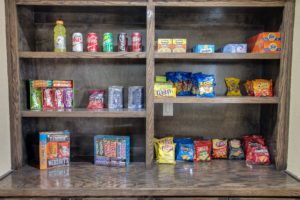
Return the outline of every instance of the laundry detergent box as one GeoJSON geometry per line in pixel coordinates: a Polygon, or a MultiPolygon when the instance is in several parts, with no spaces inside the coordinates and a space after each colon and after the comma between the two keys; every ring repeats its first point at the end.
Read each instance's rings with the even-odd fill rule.
{"type": "Polygon", "coordinates": [[[280,52],[282,47],[281,44],[281,36],[280,32],[263,32],[261,33],[256,35],[252,37],[247,40],[248,48],[249,52],[256,53],[273,53],[280,52]]]}
{"type": "Polygon", "coordinates": [[[123,136],[103,135],[96,135],[94,138],[94,164],[97,165],[107,166],[120,167],[124,167],[129,165],[130,159],[130,137],[128,136],[123,136]]]}

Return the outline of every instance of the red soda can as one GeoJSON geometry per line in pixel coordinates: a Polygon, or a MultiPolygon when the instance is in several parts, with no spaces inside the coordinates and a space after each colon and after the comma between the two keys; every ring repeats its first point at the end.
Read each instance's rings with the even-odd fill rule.
{"type": "Polygon", "coordinates": [[[142,37],[141,33],[135,32],[136,33],[132,33],[131,38],[132,36],[132,52],[141,52],[142,50],[142,37]]]}
{"type": "Polygon", "coordinates": [[[128,40],[127,33],[119,33],[118,36],[118,51],[121,52],[127,52],[128,50],[128,40]]]}
{"type": "Polygon", "coordinates": [[[88,33],[87,38],[87,51],[90,52],[97,52],[98,50],[98,38],[96,34],[96,33],[91,32],[93,33],[88,33]]]}

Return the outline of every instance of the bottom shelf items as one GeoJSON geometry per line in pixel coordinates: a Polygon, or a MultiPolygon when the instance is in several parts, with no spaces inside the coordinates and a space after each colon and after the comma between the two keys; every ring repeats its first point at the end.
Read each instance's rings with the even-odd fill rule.
{"type": "Polygon", "coordinates": [[[10,197],[26,196],[29,197],[37,196],[42,197],[52,196],[71,197],[101,197],[148,196],[185,196],[261,196],[300,196],[300,183],[288,175],[284,172],[275,170],[273,166],[255,166],[252,168],[247,167],[244,161],[215,160],[205,163],[200,163],[178,162],[177,165],[154,165],[152,169],[146,170],[143,163],[130,163],[127,168],[114,168],[102,166],[96,166],[91,163],[71,163],[70,167],[65,167],[47,170],[40,170],[30,166],[26,166],[21,169],[14,172],[0,182],[0,195],[10,197]]]}

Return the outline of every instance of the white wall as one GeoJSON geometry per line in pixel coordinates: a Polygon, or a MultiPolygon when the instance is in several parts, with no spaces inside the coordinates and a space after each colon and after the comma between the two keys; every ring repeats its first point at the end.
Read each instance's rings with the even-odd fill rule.
{"type": "Polygon", "coordinates": [[[10,131],[9,122],[9,106],[8,108],[9,102],[8,91],[7,68],[7,56],[6,43],[5,20],[5,9],[4,0],[1,0],[0,3],[0,55],[0,160],[1,158],[0,167],[0,177],[11,169],[10,144],[10,134],[9,129],[10,131]]]}
{"type": "Polygon", "coordinates": [[[292,75],[291,98],[290,117],[289,141],[288,156],[288,171],[300,178],[300,55],[300,1],[298,0],[296,3],[296,13],[295,20],[294,39],[293,52],[292,75]]]}

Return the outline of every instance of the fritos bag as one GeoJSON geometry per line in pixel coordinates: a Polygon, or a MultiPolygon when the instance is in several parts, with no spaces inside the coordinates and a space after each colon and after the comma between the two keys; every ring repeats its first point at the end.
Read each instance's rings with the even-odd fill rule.
{"type": "Polygon", "coordinates": [[[213,152],[212,157],[217,159],[226,158],[227,158],[227,140],[214,139],[212,140],[213,146],[213,152]]]}
{"type": "Polygon", "coordinates": [[[211,159],[211,149],[212,145],[211,140],[198,140],[194,141],[194,149],[195,147],[194,154],[194,161],[196,162],[210,161],[211,159]]]}

